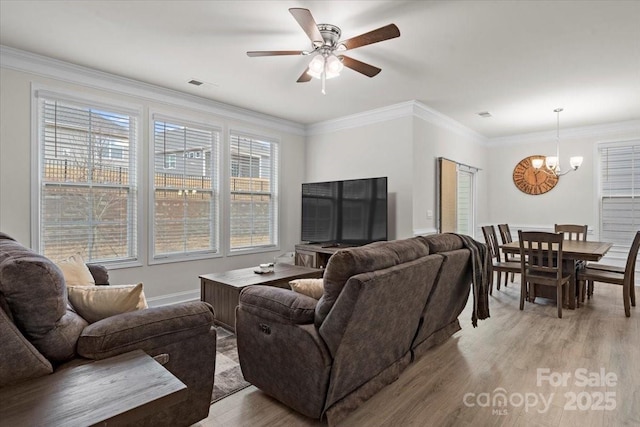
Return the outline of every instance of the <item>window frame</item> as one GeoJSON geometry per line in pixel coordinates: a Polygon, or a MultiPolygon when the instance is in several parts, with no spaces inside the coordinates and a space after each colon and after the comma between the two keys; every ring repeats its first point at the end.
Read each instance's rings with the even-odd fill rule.
{"type": "Polygon", "coordinates": [[[225,137],[223,157],[224,157],[224,179],[222,184],[225,198],[224,208],[225,256],[232,256],[279,251],[281,238],[280,234],[281,226],[280,220],[281,204],[281,161],[282,151],[279,138],[262,133],[248,131],[237,128],[230,128],[226,133],[225,137]],[[275,229],[273,233],[275,242],[271,244],[234,249],[231,246],[231,202],[232,156],[231,149],[232,139],[237,136],[257,140],[271,144],[272,160],[270,165],[272,182],[271,186],[272,190],[272,196],[275,200],[274,205],[275,213],[270,227],[275,229]],[[276,153],[273,155],[274,148],[276,153]]]}
{"type": "MultiPolygon", "coordinates": [[[[214,122],[208,122],[203,119],[198,119],[196,115],[180,114],[158,110],[150,110],[148,116],[149,137],[148,176],[147,186],[148,196],[148,265],[152,265],[217,258],[224,257],[222,225],[223,198],[221,192],[222,185],[221,181],[222,175],[221,171],[224,156],[223,152],[224,138],[223,126],[214,122]],[[211,168],[216,171],[212,175],[212,205],[217,201],[218,209],[212,209],[212,217],[215,221],[214,233],[216,234],[217,246],[216,250],[203,250],[186,253],[164,254],[156,256],[155,251],[155,231],[154,227],[155,209],[155,159],[153,154],[155,150],[155,121],[172,122],[177,125],[197,128],[217,132],[218,137],[217,158],[211,158],[211,168]]],[[[201,160],[203,156],[196,158],[193,150],[188,150],[184,152],[184,159],[195,160],[201,160]],[[194,155],[189,157],[189,153],[194,155]]],[[[166,169],[163,166],[162,170],[177,170],[175,169],[166,169]]]]}
{"type": "MultiPolygon", "coordinates": [[[[596,192],[597,196],[596,201],[596,206],[598,229],[598,239],[602,240],[604,215],[603,214],[603,199],[605,198],[602,177],[603,161],[601,151],[606,148],[610,147],[631,146],[636,145],[640,146],[640,139],[629,139],[614,141],[602,142],[596,143],[594,149],[595,153],[594,157],[596,160],[596,192]]],[[[603,257],[603,262],[624,267],[627,259],[628,252],[630,248],[614,243],[613,248],[603,257]]],[[[635,193],[640,193],[640,189],[634,189],[631,198],[635,198],[635,193]]],[[[639,268],[640,264],[640,257],[636,264],[636,272],[640,272],[639,268]]],[[[640,281],[640,274],[636,274],[636,286],[640,281]]]]}
{"type": "Polygon", "coordinates": [[[47,99],[94,109],[98,109],[131,116],[135,119],[135,124],[131,129],[135,134],[135,146],[132,152],[135,156],[135,171],[133,175],[134,183],[128,186],[136,192],[130,203],[136,203],[136,212],[134,217],[136,222],[134,229],[135,238],[131,243],[135,245],[134,252],[130,257],[114,260],[85,260],[89,262],[97,262],[111,269],[138,267],[143,265],[142,260],[144,256],[142,227],[143,221],[143,212],[144,188],[141,178],[142,174],[143,122],[143,109],[141,105],[120,101],[116,101],[109,99],[106,103],[102,97],[44,85],[31,84],[31,205],[36,208],[30,210],[31,247],[38,253],[43,253],[43,243],[41,239],[42,223],[42,192],[43,186],[42,159],[42,147],[40,139],[41,129],[41,102],[47,99]]]}

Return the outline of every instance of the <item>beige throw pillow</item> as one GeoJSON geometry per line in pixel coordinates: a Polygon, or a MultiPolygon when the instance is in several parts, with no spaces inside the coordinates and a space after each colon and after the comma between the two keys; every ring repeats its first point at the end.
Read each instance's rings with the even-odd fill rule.
{"type": "Polygon", "coordinates": [[[68,286],[68,295],[70,303],[78,314],[90,323],[115,315],[136,310],[148,308],[143,290],[143,284],[139,283],[135,285],[86,286],[68,286]]]}
{"type": "Polygon", "coordinates": [[[94,278],[86,265],[81,255],[79,253],[57,263],[57,265],[62,271],[67,286],[91,286],[95,285],[94,278]]]}
{"type": "Polygon", "coordinates": [[[296,279],[289,282],[291,289],[296,292],[309,296],[315,299],[319,299],[322,297],[324,289],[323,284],[323,279],[296,279]]]}

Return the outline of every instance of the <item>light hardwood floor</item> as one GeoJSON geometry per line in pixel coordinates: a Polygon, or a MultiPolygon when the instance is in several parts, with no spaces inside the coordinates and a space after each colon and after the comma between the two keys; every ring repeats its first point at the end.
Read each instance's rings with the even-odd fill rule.
{"type": "MultiPolygon", "coordinates": [[[[478,328],[472,328],[470,318],[471,298],[460,318],[463,329],[442,345],[432,350],[404,371],[398,380],[382,390],[350,415],[340,426],[640,426],[640,307],[632,307],[631,318],[625,318],[620,287],[596,283],[595,296],[578,310],[563,310],[563,319],[557,318],[555,302],[538,298],[535,304],[527,303],[523,312],[518,310],[520,285],[516,282],[494,293],[490,300],[491,318],[480,322],[478,328]],[[501,387],[509,400],[506,406],[483,406],[486,397],[494,398],[500,391],[501,387]],[[561,375],[569,376],[564,384],[554,384],[542,377],[555,379],[561,375]],[[604,386],[599,378],[602,369],[610,382],[604,386]],[[538,375],[538,369],[548,369],[549,376],[538,375]],[[520,399],[528,399],[531,405],[526,409],[520,399]],[[586,376],[592,385],[582,385],[586,376]]],[[[297,414],[252,386],[212,405],[209,417],[195,425],[201,427],[224,426],[322,426],[327,424],[297,414]]]]}

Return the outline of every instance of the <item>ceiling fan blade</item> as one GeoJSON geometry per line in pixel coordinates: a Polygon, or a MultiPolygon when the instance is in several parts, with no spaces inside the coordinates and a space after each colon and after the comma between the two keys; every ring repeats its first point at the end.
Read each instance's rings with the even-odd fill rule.
{"type": "Polygon", "coordinates": [[[398,28],[395,24],[390,24],[388,25],[341,42],[347,49],[354,49],[363,46],[379,42],[398,37],[400,36],[400,32],[398,28]]]}
{"type": "Polygon", "coordinates": [[[352,58],[347,56],[341,55],[340,57],[342,60],[343,65],[369,77],[374,77],[382,70],[379,68],[371,65],[352,58]]]}
{"type": "Polygon", "coordinates": [[[300,8],[290,8],[289,10],[298,23],[302,28],[312,42],[324,43],[324,40],[311,13],[308,9],[300,8]]]}
{"type": "Polygon", "coordinates": [[[312,79],[312,76],[307,73],[308,69],[308,67],[299,78],[298,77],[297,83],[308,82],[312,79]]]}
{"type": "Polygon", "coordinates": [[[247,51],[247,55],[250,57],[271,56],[290,55],[302,55],[304,51],[296,51],[247,51]]]}

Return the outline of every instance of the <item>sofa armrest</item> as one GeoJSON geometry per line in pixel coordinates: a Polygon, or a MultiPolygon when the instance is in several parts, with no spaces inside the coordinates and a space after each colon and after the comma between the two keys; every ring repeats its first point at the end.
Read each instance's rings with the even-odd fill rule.
{"type": "Polygon", "coordinates": [[[314,319],[316,305],[318,301],[310,297],[287,289],[268,286],[255,285],[244,288],[240,293],[239,304],[247,312],[263,318],[275,321],[280,323],[295,324],[304,324],[313,323],[314,319]]]}
{"type": "Polygon", "coordinates": [[[107,268],[105,266],[97,264],[86,264],[90,272],[94,279],[96,285],[109,285],[109,276],[107,268]]]}
{"type": "Polygon", "coordinates": [[[206,303],[198,301],[146,309],[130,312],[107,318],[91,324],[84,329],[77,342],[77,352],[83,357],[96,360],[102,359],[137,349],[141,349],[152,355],[154,349],[165,346],[203,334],[208,334],[213,324],[214,316],[212,307],[206,303]]]}

